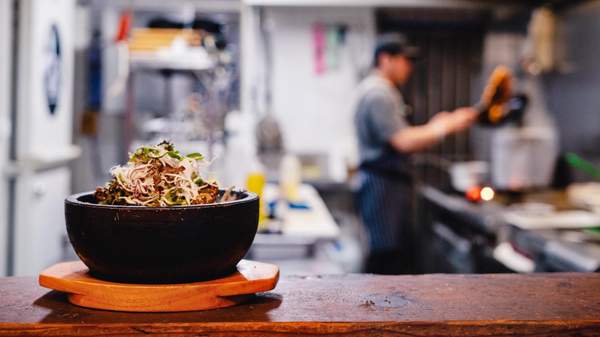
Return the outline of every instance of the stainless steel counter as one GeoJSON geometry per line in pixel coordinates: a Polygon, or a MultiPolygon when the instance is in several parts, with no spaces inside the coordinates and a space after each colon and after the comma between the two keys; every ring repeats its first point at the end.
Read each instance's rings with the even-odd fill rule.
{"type": "MultiPolygon", "coordinates": [[[[431,186],[423,186],[419,191],[426,213],[429,213],[426,225],[433,248],[438,250],[437,254],[445,263],[450,272],[494,272],[511,271],[510,267],[503,270],[504,264],[493,257],[493,251],[501,242],[509,242],[517,253],[533,261],[536,271],[600,271],[600,234],[596,234],[580,229],[561,230],[553,229],[524,230],[506,221],[504,215],[510,203],[504,200],[481,203],[471,203],[459,195],[443,191],[431,186]],[[497,263],[494,267],[493,259],[497,263]]],[[[543,198],[549,199],[548,195],[553,193],[558,207],[565,207],[562,203],[561,190],[543,194],[543,198]]]]}

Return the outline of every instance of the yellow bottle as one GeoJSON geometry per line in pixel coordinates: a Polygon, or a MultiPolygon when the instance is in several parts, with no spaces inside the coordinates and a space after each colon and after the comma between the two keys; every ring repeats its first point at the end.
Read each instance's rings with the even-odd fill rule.
{"type": "Polygon", "coordinates": [[[260,197],[259,204],[259,229],[263,228],[265,224],[267,216],[266,206],[263,197],[263,193],[266,182],[266,178],[264,173],[261,169],[256,169],[249,172],[246,179],[246,189],[251,192],[255,193],[260,197]]]}

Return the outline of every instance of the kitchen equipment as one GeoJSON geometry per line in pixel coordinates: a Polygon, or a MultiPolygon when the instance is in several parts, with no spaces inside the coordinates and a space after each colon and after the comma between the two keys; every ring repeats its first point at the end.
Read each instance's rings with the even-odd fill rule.
{"type": "Polygon", "coordinates": [[[591,211],[597,214],[600,214],[600,183],[594,182],[589,182],[587,183],[580,183],[572,184],[568,186],[566,191],[568,200],[572,205],[586,209],[591,211]]]}
{"type": "Polygon", "coordinates": [[[527,35],[523,52],[522,68],[529,74],[536,76],[541,74],[550,72],[564,66],[563,54],[558,50],[562,49],[559,41],[560,35],[558,35],[560,18],[548,7],[542,6],[532,11],[530,20],[527,30],[527,35]]]}
{"type": "Polygon", "coordinates": [[[497,66],[491,75],[479,101],[474,107],[479,113],[479,123],[488,126],[498,126],[503,125],[509,122],[514,122],[520,125],[526,108],[529,101],[529,97],[522,93],[512,94],[512,76],[510,70],[503,66],[497,66]]]}
{"type": "Polygon", "coordinates": [[[554,130],[548,127],[528,127],[518,128],[508,127],[497,130],[492,136],[491,157],[491,176],[492,184],[497,190],[518,191],[549,186],[552,178],[558,150],[558,142],[554,130]]]}
{"type": "Polygon", "coordinates": [[[538,229],[552,229],[556,228],[560,229],[575,228],[591,228],[600,226],[600,215],[591,212],[578,210],[558,211],[554,211],[541,214],[532,214],[526,211],[514,210],[509,210],[504,215],[505,221],[520,228],[529,230],[538,229]]]}
{"type": "Polygon", "coordinates": [[[516,272],[521,273],[529,273],[534,272],[535,268],[535,263],[534,261],[515,250],[513,246],[508,242],[501,242],[493,251],[493,257],[508,268],[516,272]]]}
{"type": "Polygon", "coordinates": [[[488,163],[483,161],[471,161],[467,162],[458,162],[451,164],[449,171],[451,179],[452,187],[456,190],[463,193],[474,187],[481,186],[488,179],[489,169],[488,163]]]}
{"type": "Polygon", "coordinates": [[[279,154],[283,152],[284,145],[283,144],[283,138],[281,128],[276,116],[269,112],[259,121],[256,130],[256,138],[258,150],[259,153],[272,153],[279,154]]]}
{"type": "Polygon", "coordinates": [[[503,125],[509,123],[517,124],[520,127],[523,123],[523,119],[525,111],[528,106],[529,102],[529,96],[523,93],[519,93],[512,96],[505,105],[505,114],[502,120],[497,125],[503,125]]]}
{"type": "Polygon", "coordinates": [[[553,204],[541,202],[525,202],[521,203],[512,204],[508,207],[510,211],[515,211],[526,216],[534,217],[537,216],[547,216],[552,213],[556,211],[556,207],[553,204]]]}
{"type": "Polygon", "coordinates": [[[76,253],[90,269],[90,273],[95,277],[111,281],[145,283],[178,283],[205,280],[229,274],[235,270],[235,266],[246,254],[252,243],[257,229],[259,212],[259,200],[256,194],[248,192],[235,192],[237,200],[211,204],[170,207],[152,207],[97,204],[92,191],[68,197],[65,201],[65,214],[68,234],[76,253]]]}
{"type": "Polygon", "coordinates": [[[299,196],[299,188],[302,181],[302,170],[300,161],[297,156],[290,154],[286,154],[283,158],[280,164],[279,179],[280,197],[289,202],[295,202],[300,201],[299,196]]]}
{"type": "Polygon", "coordinates": [[[73,124],[75,36],[78,31],[75,27],[75,0],[58,0],[52,1],[25,0],[16,2],[9,1],[7,24],[11,25],[10,36],[0,35],[9,43],[5,46],[14,57],[15,64],[10,67],[10,86],[13,90],[10,95],[13,102],[9,118],[12,125],[9,140],[10,153],[4,172],[9,192],[6,198],[8,209],[2,215],[9,214],[8,229],[0,235],[0,239],[7,237],[8,248],[0,254],[7,262],[7,275],[34,275],[47,266],[61,260],[64,256],[66,235],[62,205],[64,196],[70,194],[71,176],[70,162],[80,155],[80,149],[72,144],[73,124]]]}
{"type": "Polygon", "coordinates": [[[148,285],[144,284],[128,284],[108,282],[97,279],[88,273],[88,269],[81,261],[61,263],[55,265],[43,271],[38,278],[41,286],[67,293],[69,301],[74,304],[91,308],[110,310],[134,312],[166,312],[189,311],[212,309],[233,306],[250,298],[249,294],[271,290],[276,286],[279,276],[279,269],[275,265],[245,260],[241,260],[237,266],[237,270],[231,274],[216,280],[181,284],[148,285]]]}
{"type": "Polygon", "coordinates": [[[290,260],[303,261],[308,257],[312,257],[317,251],[318,245],[325,242],[333,242],[339,239],[341,232],[340,227],[336,222],[316,188],[308,184],[300,184],[299,189],[299,198],[304,204],[305,208],[292,207],[284,200],[280,196],[281,191],[276,184],[269,183],[264,187],[263,198],[265,202],[274,206],[274,218],[265,224],[268,231],[257,233],[249,254],[252,259],[264,259],[268,261],[281,260],[290,260]]]}
{"type": "Polygon", "coordinates": [[[475,105],[475,109],[480,112],[480,121],[487,124],[496,124],[502,121],[505,117],[508,110],[505,107],[505,103],[508,102],[511,97],[512,81],[512,74],[508,68],[500,65],[495,68],[487,82],[479,102],[475,105]]]}

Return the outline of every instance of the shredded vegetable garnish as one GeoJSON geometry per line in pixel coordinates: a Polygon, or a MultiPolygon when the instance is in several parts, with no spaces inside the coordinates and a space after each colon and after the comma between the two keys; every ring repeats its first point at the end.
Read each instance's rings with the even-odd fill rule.
{"type": "Polygon", "coordinates": [[[219,186],[215,183],[205,181],[200,175],[200,169],[205,162],[203,156],[199,153],[192,153],[185,155],[180,154],[170,142],[164,141],[155,146],[142,146],[130,155],[127,165],[113,167],[110,172],[113,177],[105,186],[96,188],[95,196],[98,203],[113,205],[166,206],[203,204],[216,202],[219,194],[219,186]]]}

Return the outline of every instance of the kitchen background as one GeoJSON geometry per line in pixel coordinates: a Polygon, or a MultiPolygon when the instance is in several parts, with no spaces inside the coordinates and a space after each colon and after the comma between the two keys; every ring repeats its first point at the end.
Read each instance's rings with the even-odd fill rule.
{"type": "Polygon", "coordinates": [[[600,66],[596,61],[600,28],[600,1],[347,0],[161,0],[0,0],[0,275],[33,275],[56,261],[74,259],[64,227],[63,200],[69,194],[91,190],[107,181],[109,168],[123,162],[136,146],[165,138],[173,140],[180,148],[199,150],[214,159],[210,175],[224,185],[246,186],[250,177],[263,174],[268,182],[263,192],[266,214],[249,255],[257,259],[278,262],[284,274],[361,272],[366,241],[354,203],[353,175],[357,165],[353,119],[353,98],[358,83],[369,71],[376,35],[386,32],[402,32],[421,48],[424,58],[415,64],[413,78],[402,90],[413,111],[412,122],[421,125],[437,112],[475,103],[492,69],[499,64],[510,66],[516,77],[515,91],[528,99],[521,117],[500,126],[476,126],[413,158],[415,182],[413,231],[414,272],[455,272],[599,271],[600,263],[600,171],[596,168],[600,161],[600,66]],[[293,207],[278,201],[279,186],[289,182],[297,184],[302,203],[293,207]],[[478,188],[487,185],[497,192],[492,200],[482,200],[478,188]]]}

